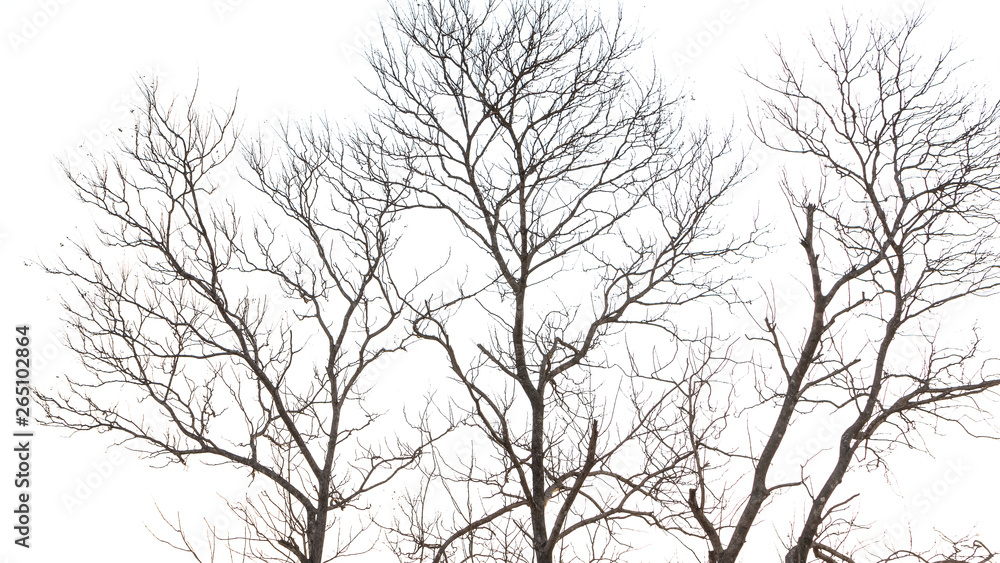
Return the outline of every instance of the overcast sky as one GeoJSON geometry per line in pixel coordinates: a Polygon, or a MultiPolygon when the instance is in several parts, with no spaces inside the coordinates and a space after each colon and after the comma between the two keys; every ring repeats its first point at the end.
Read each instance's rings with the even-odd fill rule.
{"type": "MultiPolygon", "coordinates": [[[[178,0],[171,2],[40,0],[5,0],[0,7],[2,94],[0,263],[2,275],[0,357],[10,359],[14,325],[31,324],[37,383],[80,368],[56,343],[60,325],[55,282],[25,262],[54,255],[62,242],[91,227],[88,211],[74,202],[70,186],[57,170],[57,157],[77,161],[112,148],[117,129],[131,126],[129,107],[139,99],[135,80],[156,76],[165,92],[187,94],[198,80],[203,102],[225,105],[239,92],[239,114],[251,131],[267,120],[322,114],[334,121],[356,117],[365,102],[355,81],[366,69],[361,53],[388,9],[384,3],[363,1],[346,2],[238,0],[178,0]]],[[[5,483],[0,500],[3,552],[14,562],[190,560],[156,543],[144,526],[160,526],[154,501],[168,513],[182,509],[214,519],[230,517],[213,494],[221,485],[173,466],[169,471],[153,470],[98,436],[65,437],[55,430],[40,430],[34,444],[32,550],[13,549],[10,513],[15,492],[7,475],[14,466],[9,439],[13,415],[12,384],[0,385],[0,427],[8,437],[0,463],[5,483]]],[[[807,29],[821,29],[828,17],[841,14],[897,21],[918,5],[909,1],[819,2],[784,0],[702,0],[695,2],[628,0],[623,3],[626,21],[640,22],[660,71],[695,96],[693,108],[723,126],[743,127],[745,91],[750,85],[739,69],[769,68],[769,41],[799,41],[807,29]]],[[[971,61],[967,74],[996,91],[1000,83],[1000,56],[996,44],[1000,3],[981,1],[928,2],[930,51],[954,38],[960,48],[957,58],[971,61]]],[[[981,533],[1000,529],[996,513],[997,490],[982,489],[996,471],[973,452],[948,452],[923,464],[931,471],[925,482],[957,463],[966,469],[963,480],[949,488],[948,499],[934,506],[957,522],[982,521],[981,533]]],[[[600,2],[603,10],[615,10],[615,3],[600,2]]]]}

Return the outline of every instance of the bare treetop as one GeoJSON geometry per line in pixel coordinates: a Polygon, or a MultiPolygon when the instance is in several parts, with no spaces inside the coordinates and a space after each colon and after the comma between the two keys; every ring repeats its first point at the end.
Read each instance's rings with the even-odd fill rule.
{"type": "MultiPolygon", "coordinates": [[[[731,522],[723,511],[728,499],[724,493],[711,512],[696,506],[694,513],[711,546],[710,561],[735,562],[770,495],[802,491],[807,509],[803,522],[796,526],[785,555],[785,563],[803,563],[812,556],[824,561],[853,562],[858,521],[845,515],[861,492],[839,492],[850,468],[883,466],[893,446],[923,448],[922,430],[937,431],[943,421],[972,433],[984,432],[988,418],[974,398],[1000,385],[993,358],[982,353],[978,333],[964,346],[935,330],[939,311],[960,299],[992,295],[1000,284],[1000,256],[995,242],[997,191],[1000,187],[1000,107],[951,85],[950,50],[927,62],[916,55],[910,42],[922,18],[917,17],[895,31],[876,25],[866,34],[853,24],[834,25],[832,40],[813,38],[817,75],[800,73],[790,55],[776,49],[780,70],[775,78],[755,80],[765,91],[755,133],[771,149],[808,157],[820,171],[800,188],[786,178],[781,183],[798,224],[811,311],[802,340],[800,324],[773,312],[758,320],[762,341],[769,347],[773,360],[759,362],[758,380],[764,401],[779,409],[761,450],[754,452],[750,488],[731,522]],[[790,425],[815,415],[847,420],[827,463],[803,460],[798,477],[768,478],[790,425]],[[732,530],[728,541],[721,531],[732,530]]],[[[712,488],[706,472],[700,471],[699,486],[712,488]]]]}
{"type": "MultiPolygon", "coordinates": [[[[154,458],[188,464],[193,458],[243,468],[251,478],[268,481],[259,494],[231,507],[246,524],[246,533],[218,538],[237,543],[245,554],[268,560],[278,552],[303,563],[324,561],[330,553],[349,554],[357,536],[344,537],[331,548],[325,537],[342,509],[367,507],[365,496],[419,457],[420,445],[358,439],[379,415],[361,402],[384,356],[405,349],[407,333],[397,329],[403,305],[386,264],[395,242],[388,232],[390,199],[372,197],[342,172],[345,154],[326,129],[286,129],[277,149],[260,142],[246,146],[248,172],[240,204],[220,190],[214,172],[231,158],[238,144],[232,110],[201,113],[193,102],[163,104],[154,86],[145,90],[146,104],[132,140],[106,164],[86,173],[66,170],[81,198],[102,213],[101,243],[122,253],[123,269],[107,268],[103,253],[80,246],[85,266],[63,262],[48,269],[72,279],[77,294],[65,303],[72,328],[68,345],[81,356],[92,379],[71,380],[69,390],[43,400],[53,423],[77,430],[112,430],[121,441],[154,458]],[[254,190],[273,206],[256,218],[247,214],[254,190]],[[270,285],[271,294],[251,293],[270,285]]],[[[163,540],[201,558],[179,521],[172,525],[178,538],[163,540]]]]}
{"type": "Polygon", "coordinates": [[[608,17],[561,0],[434,0],[395,5],[370,53],[372,113],[348,129],[311,119],[250,140],[240,133],[235,111],[165,97],[147,85],[136,125],[116,152],[65,174],[96,217],[98,236],[45,267],[72,288],[65,296],[69,347],[82,359],[83,371],[39,397],[53,426],[104,432],[156,463],[223,466],[253,490],[229,501],[242,529],[211,529],[208,544],[196,542],[188,516],[164,516],[169,530],[157,538],[201,561],[214,561],[221,542],[233,560],[323,562],[385,550],[404,562],[622,562],[630,557],[737,563],[772,545],[788,563],[923,562],[987,563],[995,554],[973,536],[942,539],[939,555],[909,544],[866,541],[870,499],[853,474],[897,465],[894,449],[935,450],[932,434],[960,430],[973,437],[998,437],[989,412],[1000,382],[996,358],[976,329],[945,324],[959,303],[979,304],[1000,290],[1000,100],[960,84],[952,47],[928,59],[915,48],[922,15],[893,28],[836,22],[802,54],[775,48],[776,74],[746,81],[761,94],[750,131],[786,165],[774,186],[754,186],[760,204],[787,203],[791,261],[750,281],[745,276],[754,257],[783,249],[766,245],[752,209],[726,205],[749,176],[738,139],[684,119],[683,96],[641,59],[643,43],[620,11],[608,17]],[[803,455],[791,455],[798,436],[821,423],[831,438],[803,455]],[[792,307],[750,297],[755,286],[792,286],[792,307]]]}
{"type": "Polygon", "coordinates": [[[671,317],[675,306],[718,295],[726,279],[701,263],[739,254],[746,243],[719,237],[714,208],[743,175],[738,157],[721,166],[730,150],[728,137],[713,142],[705,128],[684,125],[679,99],[653,74],[643,80],[631,67],[641,42],[621,24],[576,9],[567,2],[491,2],[483,6],[446,0],[395,9],[393,26],[385,28],[383,45],[369,57],[378,81],[369,91],[382,103],[371,132],[354,143],[373,166],[367,175],[397,189],[403,213],[426,210],[451,217],[462,237],[474,241],[491,272],[463,284],[459,296],[414,302],[416,334],[441,346],[448,368],[468,396],[454,399],[452,422],[473,426],[474,458],[446,456],[426,469],[428,488],[466,481],[452,515],[422,523],[422,514],[431,509],[429,494],[412,499],[408,523],[394,526],[401,557],[439,561],[478,556],[505,561],[611,557],[627,544],[616,536],[617,522],[631,518],[668,529],[668,510],[656,499],[676,481],[683,458],[669,392],[660,396],[629,385],[640,374],[634,360],[611,350],[638,329],[655,329],[653,338],[675,339],[681,330],[671,317]],[[453,317],[460,306],[466,315],[474,307],[488,324],[487,337],[468,342],[453,317]],[[622,463],[627,451],[644,451],[642,460],[622,463]]]}

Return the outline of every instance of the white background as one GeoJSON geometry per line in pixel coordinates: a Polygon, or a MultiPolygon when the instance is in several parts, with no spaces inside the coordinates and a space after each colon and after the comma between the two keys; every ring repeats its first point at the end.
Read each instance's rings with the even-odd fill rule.
{"type": "MultiPolygon", "coordinates": [[[[365,102],[355,81],[366,70],[361,52],[388,8],[379,2],[347,2],[236,0],[176,0],[172,2],[5,0],[0,10],[2,92],[0,150],[0,285],[0,366],[0,435],[13,431],[12,369],[14,326],[25,322],[32,327],[35,382],[41,385],[60,374],[78,371],[78,363],[57,343],[60,326],[56,281],[25,263],[57,254],[60,243],[91,228],[89,212],[74,201],[72,191],[56,166],[56,158],[79,159],[111,149],[116,129],[130,127],[129,106],[139,100],[135,80],[158,76],[164,93],[188,94],[198,79],[201,101],[225,106],[239,92],[239,113],[250,131],[266,120],[325,113],[332,121],[356,117],[365,102]]],[[[32,462],[32,549],[13,547],[14,457],[7,437],[0,458],[0,552],[14,562],[192,560],[157,543],[144,526],[162,527],[154,504],[219,521],[227,517],[214,492],[233,493],[207,473],[179,469],[155,470],[120,449],[108,450],[105,436],[67,436],[53,429],[37,429],[32,462]]],[[[660,71],[694,94],[692,113],[709,116],[717,126],[743,128],[749,81],[739,73],[741,67],[769,69],[769,41],[800,42],[806,30],[823,31],[827,17],[858,16],[896,22],[915,8],[916,2],[815,2],[788,0],[703,0],[691,2],[624,1],[625,20],[640,22],[649,38],[646,48],[657,60],[660,71]]],[[[936,459],[918,458],[895,491],[911,499],[958,463],[964,472],[918,521],[940,521],[957,530],[977,524],[985,539],[999,537],[998,493],[992,477],[998,449],[992,443],[972,452],[968,442],[947,441],[936,459]]],[[[928,2],[930,18],[922,35],[930,52],[953,38],[959,45],[958,59],[971,61],[964,77],[975,78],[996,96],[1000,66],[996,40],[1000,6],[992,1],[928,2]]],[[[778,196],[770,160],[749,184],[766,206],[778,196]]],[[[600,3],[604,10],[615,10],[615,3],[600,3]]],[[[886,501],[899,502],[887,489],[886,501]]]]}

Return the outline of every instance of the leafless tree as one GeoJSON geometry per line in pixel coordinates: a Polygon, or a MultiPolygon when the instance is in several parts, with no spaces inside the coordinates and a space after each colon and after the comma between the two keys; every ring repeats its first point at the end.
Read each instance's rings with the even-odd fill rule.
{"type": "MultiPolygon", "coordinates": [[[[342,172],[348,158],[329,129],[321,125],[284,129],[273,144],[259,141],[245,145],[243,182],[226,170],[240,146],[233,110],[199,111],[194,99],[162,103],[155,85],[145,88],[145,106],[138,109],[134,136],[90,171],[66,170],[81,199],[99,215],[100,245],[77,245],[78,255],[50,264],[47,270],[71,279],[76,291],[65,301],[69,325],[68,344],[82,359],[86,371],[42,398],[52,424],[75,430],[108,431],[122,443],[165,465],[203,460],[206,464],[236,466],[252,481],[264,480],[258,495],[234,501],[231,507],[246,525],[246,535],[226,535],[241,558],[316,563],[370,547],[354,542],[365,523],[341,511],[364,511],[369,494],[419,459],[421,436],[407,443],[370,430],[380,414],[364,401],[389,356],[404,349],[409,337],[400,319],[405,307],[387,265],[396,242],[390,230],[392,201],[372,185],[359,185],[342,172]]],[[[179,522],[168,521],[178,537],[163,540],[202,559],[214,558],[216,541],[201,555],[179,522]]]]}
{"type": "MultiPolygon", "coordinates": [[[[972,435],[996,431],[980,424],[989,418],[976,398],[1000,385],[994,358],[983,351],[976,330],[963,334],[972,340],[957,342],[955,332],[939,334],[942,318],[955,304],[994,294],[1000,285],[1000,257],[996,243],[1000,173],[1000,106],[959,84],[950,48],[934,59],[919,57],[912,40],[923,19],[921,15],[892,30],[876,24],[867,29],[853,23],[832,23],[832,39],[813,38],[814,72],[802,71],[793,57],[776,48],[779,71],[775,77],[754,79],[765,91],[755,132],[760,142],[777,151],[802,157],[818,171],[800,187],[785,176],[782,187],[799,228],[803,286],[811,304],[804,320],[772,310],[758,319],[757,339],[767,352],[757,357],[758,389],[773,423],[761,444],[739,457],[705,449],[716,466],[746,461],[749,478],[739,482],[721,480],[711,471],[698,471],[690,505],[695,526],[709,543],[709,562],[737,562],[755,524],[785,518],[790,501],[804,503],[803,516],[789,535],[785,563],[854,561],[850,533],[858,520],[846,512],[858,502],[859,490],[840,486],[852,468],[884,467],[894,447],[924,449],[926,432],[963,430],[972,435]],[[775,476],[784,437],[793,425],[807,425],[819,416],[840,425],[835,445],[800,464],[798,476],[775,476]],[[781,492],[783,513],[775,517],[766,507],[781,492]]],[[[981,561],[982,550],[962,560],[981,561]]]]}
{"type": "Polygon", "coordinates": [[[1000,104],[957,86],[951,49],[928,61],[911,46],[922,16],[895,30],[836,23],[831,40],[813,39],[817,75],[804,73],[779,47],[777,76],[753,79],[764,94],[753,130],[761,144],[808,164],[803,187],[783,175],[781,187],[798,229],[799,272],[806,311],[759,310],[737,298],[736,272],[757,242],[757,229],[735,236],[722,225],[720,207],[747,173],[732,140],[682,120],[683,100],[654,75],[638,78],[640,40],[622,21],[579,10],[567,0],[432,0],[396,7],[369,59],[374,74],[368,89],[379,105],[368,123],[343,135],[321,122],[281,129],[277,141],[240,144],[233,109],[201,112],[194,101],[163,103],[151,85],[131,141],[88,171],[66,170],[83,201],[100,215],[100,242],[46,267],[71,281],[68,342],[88,372],[41,397],[52,425],[107,432],[156,461],[232,466],[262,485],[260,493],[231,503],[246,533],[217,535],[201,550],[179,519],[165,518],[174,535],[166,542],[203,560],[214,560],[218,540],[250,559],[316,563],[371,548],[349,527],[369,524],[369,495],[408,469],[413,471],[393,519],[378,522],[392,551],[404,561],[617,561],[644,529],[656,528],[710,563],[744,560],[749,535],[762,521],[790,526],[785,563],[877,561],[988,562],[994,554],[974,538],[955,541],[939,556],[890,545],[879,554],[856,542],[862,494],[843,483],[852,470],[891,467],[894,448],[927,449],[926,435],[957,428],[975,436],[991,429],[979,400],[1000,382],[976,332],[940,331],[943,313],[1000,289],[997,194],[1000,189],[1000,104]],[[395,418],[389,437],[368,400],[387,359],[399,355],[435,392],[413,421],[395,418]],[[834,446],[795,462],[794,476],[779,467],[791,432],[817,418],[839,426],[834,446]],[[752,356],[745,362],[715,330],[709,307],[736,304],[753,315],[752,356]],[[222,182],[219,171],[236,159],[242,163],[240,182],[222,182]],[[749,366],[756,388],[740,394],[739,366],[749,366]]]}
{"type": "Polygon", "coordinates": [[[675,400],[684,396],[673,391],[689,382],[663,352],[717,367],[721,359],[702,349],[711,339],[676,320],[680,308],[720,295],[726,279],[709,268],[739,254],[750,241],[720,237],[714,209],[745,173],[727,138],[714,141],[705,128],[687,128],[680,118],[681,102],[655,76],[643,81],[631,72],[640,42],[622,23],[577,10],[568,2],[432,0],[396,10],[380,47],[369,57],[376,76],[370,91],[381,102],[371,130],[352,144],[370,165],[368,176],[393,187],[400,199],[398,208],[416,224],[449,218],[455,229],[452,259],[434,276],[459,278],[457,291],[412,300],[414,333],[438,346],[446,369],[461,391],[440,409],[472,448],[437,448],[424,466],[424,487],[408,496],[406,513],[390,526],[401,559],[443,561],[612,561],[628,545],[621,527],[635,521],[671,530],[673,514],[687,506],[670,500],[690,452],[675,400]]]}

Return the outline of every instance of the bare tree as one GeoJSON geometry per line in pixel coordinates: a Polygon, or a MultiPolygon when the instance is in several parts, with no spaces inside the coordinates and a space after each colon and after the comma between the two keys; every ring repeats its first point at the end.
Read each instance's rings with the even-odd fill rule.
{"type": "MultiPolygon", "coordinates": [[[[784,51],[776,49],[780,70],[774,78],[754,79],[766,91],[755,131],[760,142],[777,151],[807,157],[820,173],[800,188],[785,176],[782,186],[797,223],[803,260],[802,275],[811,306],[805,321],[771,311],[758,321],[758,341],[769,351],[756,362],[762,405],[773,405],[773,424],[762,444],[736,458],[717,450],[704,451],[719,466],[747,459],[749,478],[737,484],[717,479],[711,471],[696,471],[700,499],[692,492],[692,519],[709,544],[709,562],[737,562],[755,523],[781,518],[767,513],[768,501],[781,493],[804,503],[803,519],[794,525],[785,556],[786,563],[854,561],[852,536],[857,520],[847,513],[862,491],[840,486],[851,469],[884,467],[894,447],[924,449],[926,432],[963,430],[976,436],[989,418],[976,398],[1000,385],[1000,379],[974,328],[969,341],[958,342],[953,334],[938,334],[943,315],[958,302],[994,294],[1000,285],[1000,257],[996,243],[1000,173],[1000,105],[955,84],[952,48],[935,58],[925,59],[915,53],[912,37],[923,19],[919,15],[893,31],[876,24],[867,30],[853,23],[832,24],[832,40],[813,38],[816,74],[804,73],[784,51]],[[777,479],[773,473],[788,429],[819,417],[842,424],[833,450],[802,462],[799,475],[777,479]]],[[[980,561],[985,548],[962,560],[980,561]]],[[[886,560],[903,560],[903,551],[886,560]]]]}
{"type": "MultiPolygon", "coordinates": [[[[421,448],[370,430],[379,414],[363,401],[389,355],[404,349],[409,337],[399,321],[404,309],[387,264],[396,242],[390,231],[392,202],[370,185],[359,185],[342,173],[346,157],[334,134],[321,125],[284,130],[274,148],[261,141],[245,146],[246,181],[219,185],[219,172],[233,160],[238,143],[233,110],[200,112],[194,101],[161,103],[155,85],[145,89],[145,106],[137,109],[135,135],[105,161],[96,160],[90,172],[66,171],[80,198],[99,214],[101,248],[79,244],[79,256],[48,266],[49,271],[70,278],[76,290],[66,304],[69,326],[68,345],[79,355],[87,372],[43,399],[50,423],[75,430],[109,431],[121,442],[164,464],[202,460],[207,464],[236,466],[251,480],[264,480],[260,494],[230,505],[246,525],[246,536],[226,536],[242,558],[316,563],[370,547],[354,543],[365,523],[341,511],[365,509],[367,495],[419,459],[421,448]]],[[[162,540],[199,558],[215,558],[215,541],[200,555],[179,521],[169,521],[178,538],[162,540]]]]}
{"type": "MultiPolygon", "coordinates": [[[[448,217],[455,226],[452,261],[434,275],[459,277],[458,291],[411,301],[414,333],[439,347],[448,372],[461,390],[443,410],[449,425],[463,428],[471,449],[437,448],[426,464],[423,488],[409,497],[407,513],[390,526],[401,559],[444,561],[612,561],[628,546],[620,527],[633,520],[671,530],[671,516],[687,506],[670,500],[690,452],[674,401],[684,376],[669,377],[667,351],[682,358],[710,339],[672,319],[679,307],[720,295],[726,279],[708,270],[750,243],[720,237],[714,209],[744,174],[738,156],[725,163],[731,147],[728,137],[714,143],[706,130],[686,128],[680,117],[680,102],[655,76],[642,81],[629,70],[640,43],[621,23],[574,10],[568,2],[434,0],[396,10],[381,47],[370,56],[376,83],[369,90],[382,102],[372,130],[353,144],[371,166],[367,175],[395,188],[403,213],[416,218],[448,217]],[[454,255],[464,260],[456,272],[454,255]]],[[[719,364],[709,351],[703,363],[719,364]]]]}
{"type": "Polygon", "coordinates": [[[777,76],[753,79],[765,93],[753,131],[764,146],[807,158],[817,179],[800,187],[783,175],[781,187],[798,228],[805,311],[756,311],[751,303],[754,392],[737,394],[740,359],[716,332],[710,307],[738,304],[733,275],[757,243],[757,229],[735,238],[722,225],[719,208],[746,173],[730,138],[684,123],[682,101],[655,76],[637,78],[640,41],[621,21],[576,10],[568,0],[432,0],[395,8],[380,45],[370,53],[377,110],[367,125],[343,137],[323,123],[283,128],[276,148],[261,140],[243,145],[242,183],[221,184],[219,171],[240,147],[231,109],[200,113],[194,101],[163,104],[150,86],[131,142],[86,173],[66,170],[82,199],[101,215],[100,242],[47,267],[72,281],[69,343],[89,372],[41,399],[52,424],[75,430],[111,431],[121,442],[164,464],[198,461],[238,468],[263,490],[231,505],[247,533],[216,536],[201,550],[180,520],[165,518],[174,535],[164,541],[203,560],[213,560],[220,540],[234,553],[256,559],[315,563],[371,549],[351,526],[369,525],[369,495],[405,470],[415,471],[392,521],[378,521],[394,554],[408,561],[617,561],[644,529],[656,528],[710,563],[736,563],[760,522],[789,525],[785,563],[878,561],[989,562],[994,554],[976,539],[949,542],[943,556],[890,546],[876,554],[856,542],[861,492],[842,485],[852,470],[886,468],[896,447],[926,449],[925,435],[957,428],[976,436],[989,427],[980,398],[1000,384],[977,333],[941,334],[941,316],[957,303],[991,295],[1000,287],[997,193],[1000,186],[1000,105],[952,85],[951,49],[928,61],[911,47],[921,16],[894,30],[834,24],[832,41],[813,39],[819,77],[803,73],[779,47],[777,76]],[[413,352],[431,349],[440,363],[420,375],[436,392],[414,421],[394,418],[394,437],[378,431],[379,414],[366,399],[389,356],[413,352]],[[789,432],[818,418],[838,424],[836,445],[798,462],[793,476],[778,474],[789,432]],[[742,415],[767,422],[760,436],[732,424],[742,415]],[[399,285],[400,253],[416,273],[399,285]]]}

